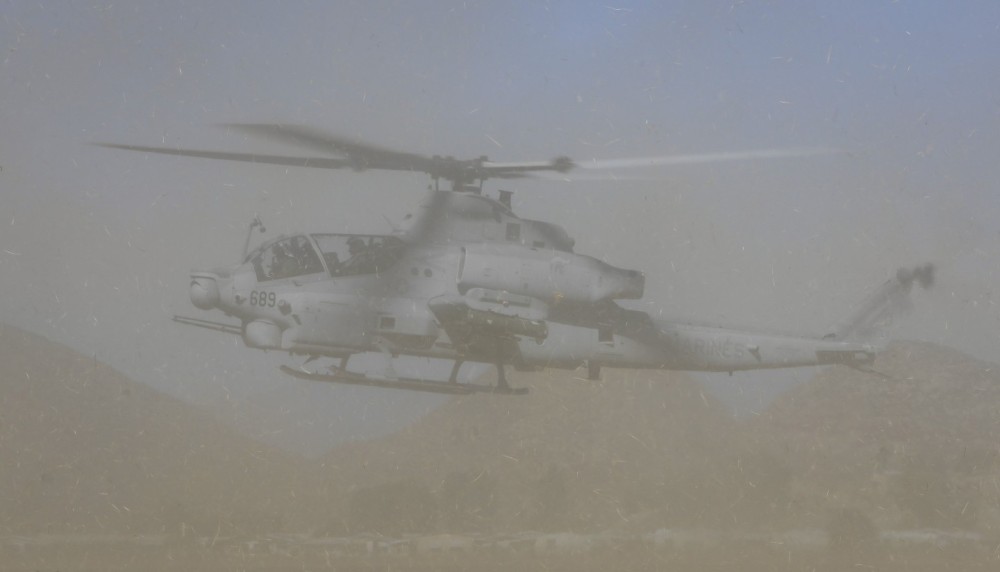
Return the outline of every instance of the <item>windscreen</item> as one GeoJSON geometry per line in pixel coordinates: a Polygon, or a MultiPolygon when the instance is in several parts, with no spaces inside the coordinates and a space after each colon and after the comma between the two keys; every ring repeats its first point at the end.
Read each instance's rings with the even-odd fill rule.
{"type": "Polygon", "coordinates": [[[403,242],[396,237],[388,236],[333,234],[314,234],[313,238],[318,246],[332,276],[350,276],[377,273],[386,270],[397,261],[402,252],[403,242]]]}
{"type": "Polygon", "coordinates": [[[263,249],[253,260],[259,282],[291,278],[304,275],[323,272],[323,265],[306,236],[296,236],[277,241],[263,249]]]}

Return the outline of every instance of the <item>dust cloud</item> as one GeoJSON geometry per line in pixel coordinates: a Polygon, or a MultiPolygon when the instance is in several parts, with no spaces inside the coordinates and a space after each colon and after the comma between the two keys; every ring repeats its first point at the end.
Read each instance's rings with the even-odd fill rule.
{"type": "Polygon", "coordinates": [[[419,8],[394,2],[348,2],[304,8],[199,2],[61,5],[14,1],[0,11],[0,567],[13,570],[160,569],[454,569],[987,570],[1000,559],[1000,487],[997,269],[1000,257],[997,150],[1000,146],[1000,8],[978,1],[962,9],[887,1],[847,7],[826,2],[621,4],[445,2],[419,8]],[[97,141],[265,154],[302,151],[258,143],[217,125],[250,122],[300,123],[405,152],[506,161],[592,159],[821,147],[835,151],[814,157],[634,170],[599,179],[488,181],[487,191],[512,190],[515,213],[563,225],[582,253],[646,273],[646,295],[628,306],[662,316],[713,324],[822,335],[896,269],[932,262],[939,271],[935,289],[915,293],[913,313],[889,326],[875,375],[841,367],[723,375],[606,370],[601,382],[584,381],[580,372],[518,373],[512,382],[532,388],[528,397],[443,397],[299,383],[276,372],[292,358],[249,350],[232,338],[179,326],[170,317],[193,312],[187,294],[189,270],[223,266],[239,259],[248,224],[259,214],[272,236],[299,231],[386,233],[417,208],[428,181],[420,175],[349,170],[328,172],[127,153],[89,145],[97,141]]]}

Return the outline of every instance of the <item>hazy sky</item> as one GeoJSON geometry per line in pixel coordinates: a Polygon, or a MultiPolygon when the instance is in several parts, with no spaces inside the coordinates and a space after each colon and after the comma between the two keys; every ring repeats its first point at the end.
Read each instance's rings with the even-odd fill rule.
{"type": "MultiPolygon", "coordinates": [[[[844,154],[788,160],[657,169],[644,180],[609,182],[527,182],[510,185],[519,214],[561,223],[577,240],[578,250],[647,273],[647,307],[708,322],[821,333],[899,266],[934,261],[940,270],[937,290],[917,296],[917,311],[892,334],[940,342],[991,360],[1000,344],[1000,197],[1000,4],[993,2],[426,2],[247,3],[205,2],[54,3],[0,2],[0,319],[68,344],[165,391],[202,403],[258,393],[301,392],[350,431],[379,426],[387,413],[404,419],[438,403],[437,398],[348,388],[311,388],[276,373],[281,357],[240,348],[235,339],[173,325],[170,315],[196,313],[187,298],[188,270],[235,263],[250,219],[259,212],[269,230],[386,231],[418,203],[427,180],[417,175],[312,171],[126,153],[87,145],[94,141],[274,152],[297,152],[227,132],[216,124],[231,122],[303,123],[401,150],[501,160],[542,160],[565,154],[577,160],[802,146],[840,148],[844,154]]],[[[732,385],[761,378],[736,375],[732,385]]]]}

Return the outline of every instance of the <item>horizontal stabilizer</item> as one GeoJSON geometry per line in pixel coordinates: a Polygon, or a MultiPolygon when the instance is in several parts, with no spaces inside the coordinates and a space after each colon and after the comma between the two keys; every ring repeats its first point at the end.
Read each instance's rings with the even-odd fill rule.
{"type": "Polygon", "coordinates": [[[847,349],[843,350],[817,350],[816,354],[818,363],[826,365],[838,364],[852,366],[850,367],[869,366],[874,365],[875,356],[875,352],[866,350],[856,349],[847,349]]]}

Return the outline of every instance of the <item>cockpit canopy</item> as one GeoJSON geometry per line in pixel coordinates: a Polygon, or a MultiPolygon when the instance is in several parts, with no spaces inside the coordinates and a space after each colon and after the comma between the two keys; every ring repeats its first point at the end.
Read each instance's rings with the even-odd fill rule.
{"type": "Polygon", "coordinates": [[[323,266],[308,238],[303,235],[285,238],[281,238],[261,246],[251,258],[259,282],[288,278],[324,272],[323,266]]]}
{"type": "Polygon", "coordinates": [[[369,274],[384,272],[398,260],[402,254],[404,242],[396,236],[334,234],[312,234],[330,273],[333,277],[369,274]]]}
{"type": "Polygon", "coordinates": [[[265,243],[248,255],[246,261],[251,262],[256,272],[259,282],[292,278],[313,274],[327,273],[334,277],[349,276],[378,273],[384,271],[397,261],[404,245],[403,241],[393,236],[334,234],[313,234],[279,238],[265,243]]]}

